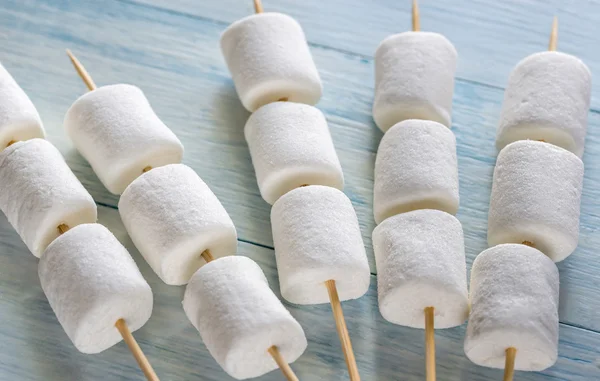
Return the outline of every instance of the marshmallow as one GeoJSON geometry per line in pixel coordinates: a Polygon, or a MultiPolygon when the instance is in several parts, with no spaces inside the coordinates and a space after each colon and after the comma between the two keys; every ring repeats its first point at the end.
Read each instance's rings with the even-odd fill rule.
{"type": "Polygon", "coordinates": [[[223,258],[213,261],[196,272],[191,279],[185,291],[183,305],[186,315],[199,332],[210,353],[224,370],[231,376],[237,379],[246,379],[260,376],[279,367],[268,352],[269,347],[276,346],[287,362],[294,362],[303,353],[307,346],[307,340],[300,325],[285,308],[270,288],[264,274],[258,265],[248,257],[237,256],[223,258]]]}
{"type": "Polygon", "coordinates": [[[123,193],[119,201],[118,208],[125,227],[137,248],[160,278],[166,283],[172,285],[182,285],[187,283],[196,270],[206,263],[201,254],[208,249],[214,258],[235,254],[237,247],[237,235],[233,222],[215,195],[192,169],[182,164],[171,164],[148,171],[132,182],[123,193]]]}
{"type": "Polygon", "coordinates": [[[37,138],[44,138],[45,134],[40,117],[35,107],[26,94],[16,82],[7,70],[0,63],[0,150],[7,146],[12,141],[22,141],[37,138]]]}
{"type": "Polygon", "coordinates": [[[464,242],[462,226],[455,217],[445,212],[434,210],[417,210],[388,218],[373,230],[373,245],[377,269],[379,308],[383,317],[393,323],[416,328],[425,328],[425,307],[434,307],[435,319],[435,328],[447,328],[461,325],[468,316],[468,297],[464,242]]]}
{"type": "Polygon", "coordinates": [[[454,82],[457,60],[457,53],[453,45],[441,34],[426,32],[405,32],[390,36],[382,41],[375,53],[375,98],[373,106],[373,116],[378,127],[384,132],[397,123],[407,119],[422,119],[435,121],[450,127],[451,123],[451,113],[454,82]]]}
{"type": "Polygon", "coordinates": [[[35,139],[15,143],[0,153],[0,208],[5,214],[8,220],[34,255],[40,257],[48,245],[59,236],[58,226],[64,224],[73,227],[83,223],[94,223],[97,218],[97,210],[95,202],[70,169],[59,151],[50,143],[42,139],[35,139]]]}
{"type": "Polygon", "coordinates": [[[459,192],[455,135],[446,127],[436,122],[420,120],[406,120],[392,127],[382,138],[376,158],[374,181],[374,215],[376,224],[391,216],[417,209],[436,209],[455,214],[459,206],[459,192]]]}
{"type": "Polygon", "coordinates": [[[153,294],[127,250],[119,242],[104,226],[97,224],[84,224],[73,228],[58,238],[48,247],[39,263],[38,272],[42,288],[61,325],[77,349],[84,353],[99,353],[121,341],[122,338],[114,324],[123,318],[132,332],[142,327],[150,317],[153,305],[153,294]]]}
{"type": "Polygon", "coordinates": [[[591,92],[591,73],[587,66],[579,59],[570,55],[553,51],[533,54],[521,61],[512,72],[505,92],[502,113],[496,139],[497,146],[499,150],[511,142],[527,139],[542,140],[564,148],[581,157],[583,154],[591,92]]]}
{"type": "Polygon", "coordinates": [[[557,358],[559,325],[558,314],[559,292],[559,277],[556,265],[542,253],[535,249],[524,245],[514,244],[504,244],[486,250],[476,257],[472,267],[470,290],[471,311],[468,323],[464,348],[467,357],[476,364],[494,368],[503,368],[505,364],[505,350],[510,347],[516,348],[515,370],[540,371],[553,365],[557,358]]]}
{"type": "Polygon", "coordinates": [[[494,173],[488,220],[488,242],[490,246],[505,243],[520,243],[527,242],[540,250],[556,262],[563,260],[574,251],[578,243],[580,207],[584,169],[583,163],[577,156],[566,150],[547,143],[531,141],[517,141],[507,146],[499,153],[494,173]]]}
{"type": "Polygon", "coordinates": [[[324,115],[315,107],[298,103],[284,102],[276,102],[262,107],[250,116],[245,127],[245,136],[249,146],[261,194],[265,201],[272,204],[280,197],[291,190],[303,185],[326,185],[342,190],[344,185],[343,173],[324,115]]]}
{"type": "Polygon", "coordinates": [[[67,132],[77,149],[90,164],[106,188],[114,194],[121,194],[132,181],[143,173],[144,168],[149,166],[153,168],[169,164],[182,162],[183,146],[174,134],[156,115],[141,90],[135,86],[120,84],[101,87],[85,94],[75,101],[67,112],[64,123],[67,132]]]}
{"type": "Polygon", "coordinates": [[[233,79],[236,90],[245,108],[252,112],[266,104],[280,100],[284,100],[315,105],[319,100],[322,93],[321,81],[313,60],[302,28],[294,19],[284,14],[276,13],[261,13],[246,17],[231,24],[221,35],[221,50],[233,79]]]}
{"type": "Polygon", "coordinates": [[[341,301],[358,298],[366,293],[370,280],[370,271],[356,214],[349,199],[339,190],[324,186],[308,186],[293,190],[281,197],[273,206],[271,213],[271,219],[273,238],[281,291],[282,296],[291,303],[302,304],[311,304],[328,303],[329,299],[327,288],[324,283],[329,280],[334,280],[341,301]]]}

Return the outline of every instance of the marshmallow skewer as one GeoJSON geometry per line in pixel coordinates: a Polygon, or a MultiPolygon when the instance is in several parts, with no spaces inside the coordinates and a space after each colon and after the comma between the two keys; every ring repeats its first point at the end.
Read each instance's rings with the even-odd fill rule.
{"type": "MultiPolygon", "coordinates": [[[[312,107],[291,103],[289,107],[284,106],[280,103],[271,103],[271,105],[262,105],[263,109],[254,114],[259,114],[262,116],[257,116],[256,126],[253,130],[259,129],[260,124],[267,121],[262,119],[263,114],[266,118],[268,113],[278,113],[278,109],[290,109],[286,111],[292,112],[297,109],[302,109],[307,113],[314,116],[319,122],[322,118],[322,123],[320,124],[315,121],[317,128],[321,133],[321,138],[327,135],[328,139],[323,139],[332,154],[327,163],[321,162],[317,163],[313,163],[315,167],[323,168],[328,167],[327,174],[319,173],[308,178],[306,174],[295,173],[292,179],[285,181],[286,185],[275,191],[268,186],[266,181],[261,182],[259,174],[259,185],[261,189],[261,193],[266,201],[272,204],[280,197],[298,187],[302,187],[313,183],[322,184],[324,177],[333,178],[332,182],[325,182],[330,186],[337,188],[343,187],[343,177],[335,151],[331,143],[325,120],[319,112],[315,113],[312,107]],[[324,135],[321,131],[327,131],[324,135]]],[[[321,283],[325,286],[336,325],[336,329],[341,343],[342,349],[351,381],[359,381],[360,377],[348,330],[343,313],[338,288],[334,279],[328,279],[321,283]]],[[[246,137],[250,145],[253,145],[249,142],[259,139],[255,135],[261,132],[253,132],[247,127],[247,132],[246,137]]],[[[255,13],[259,14],[263,12],[262,4],[260,0],[254,0],[255,13]]],[[[290,100],[289,96],[278,96],[272,101],[285,102],[290,100]]],[[[272,163],[272,160],[266,160],[264,172],[269,172],[267,163],[272,163]]],[[[260,158],[253,158],[253,162],[256,168],[260,158]]],[[[254,150],[258,151],[260,147],[258,143],[254,150]]],[[[287,158],[290,159],[290,152],[287,152],[287,158]]],[[[311,61],[309,66],[315,66],[311,61]]],[[[322,156],[316,155],[316,157],[323,158],[322,156]]],[[[315,101],[306,103],[317,103],[315,101]]],[[[305,45],[305,40],[301,42],[305,45]]],[[[278,182],[282,182],[280,178],[278,182]]]]}
{"type": "MultiPolygon", "coordinates": [[[[510,347],[505,350],[506,355],[505,366],[504,372],[503,381],[512,381],[514,376],[515,358],[516,360],[517,349],[514,347],[510,347]]],[[[552,27],[550,35],[548,51],[556,51],[557,47],[558,33],[558,18],[555,16],[553,20],[552,27]]],[[[527,241],[523,241],[522,244],[531,247],[535,247],[534,243],[527,241]]]]}
{"type": "MultiPolygon", "coordinates": [[[[115,326],[123,338],[143,373],[148,381],[160,381],[148,360],[130,331],[125,320],[119,319],[115,324],[115,326]]],[[[67,48],[67,53],[74,67],[83,81],[90,92],[96,89],[96,85],[87,71],[77,58],[67,48]]],[[[65,233],[70,228],[66,225],[62,224],[57,228],[61,234],[65,233]]]]}
{"type": "MultiPolygon", "coordinates": [[[[280,369],[288,381],[299,381],[299,380],[293,371],[288,363],[280,352],[277,346],[273,345],[266,350],[271,355],[273,359],[278,365],[280,369]]],[[[212,256],[208,250],[202,253],[202,257],[209,263],[213,260],[212,256]]]]}
{"type": "MultiPolygon", "coordinates": [[[[424,309],[425,321],[425,345],[426,367],[426,381],[436,381],[435,341],[434,322],[435,309],[432,305],[424,309]]],[[[420,31],[420,17],[418,5],[418,0],[413,0],[412,5],[412,29],[414,33],[420,31]]]]}

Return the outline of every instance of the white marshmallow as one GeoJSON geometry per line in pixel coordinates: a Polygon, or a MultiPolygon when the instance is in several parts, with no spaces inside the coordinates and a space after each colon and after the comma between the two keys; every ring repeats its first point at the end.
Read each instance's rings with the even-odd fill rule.
{"type": "Polygon", "coordinates": [[[397,123],[407,119],[422,119],[435,121],[450,127],[454,79],[457,61],[457,53],[452,43],[441,34],[426,32],[405,32],[387,37],[380,44],[375,53],[375,98],[373,106],[373,117],[379,128],[384,132],[397,123]]]}
{"type": "Polygon", "coordinates": [[[127,250],[119,242],[104,226],[97,224],[84,224],[71,229],[58,238],[48,247],[39,263],[38,272],[41,284],[51,306],[63,328],[77,349],[84,353],[99,353],[119,342],[122,338],[114,324],[123,318],[132,332],[142,327],[150,317],[153,305],[153,294],[127,250]]]}
{"type": "Polygon", "coordinates": [[[424,308],[434,306],[435,320],[435,328],[447,328],[461,325],[466,319],[469,312],[464,242],[462,226],[455,217],[445,212],[434,210],[417,210],[388,218],[373,230],[373,246],[377,268],[379,308],[383,317],[393,323],[416,328],[425,328],[424,308]]]}
{"type": "Polygon", "coordinates": [[[268,203],[273,204],[279,197],[293,189],[303,185],[326,185],[342,190],[344,185],[342,169],[324,115],[315,107],[298,103],[284,102],[276,102],[262,107],[250,116],[245,127],[245,136],[248,143],[261,194],[268,203]]]}
{"type": "Polygon", "coordinates": [[[267,351],[272,346],[276,346],[287,362],[292,363],[303,353],[307,346],[307,342],[304,332],[299,324],[286,309],[269,287],[266,277],[258,265],[248,257],[236,256],[218,259],[208,264],[196,272],[191,279],[186,289],[183,304],[186,315],[199,332],[210,353],[224,370],[231,376],[237,379],[246,379],[260,376],[279,367],[267,351]]]}
{"type": "Polygon", "coordinates": [[[578,243],[580,207],[584,169],[583,163],[577,156],[566,150],[548,143],[532,141],[517,141],[507,146],[499,153],[494,174],[488,220],[488,242],[490,246],[506,243],[522,243],[527,241],[543,252],[556,262],[563,260],[574,251],[578,243]]]}
{"type": "Polygon", "coordinates": [[[22,141],[37,138],[44,138],[45,134],[40,117],[35,107],[26,94],[13,78],[7,70],[0,63],[0,150],[7,146],[10,141],[22,141]]]}
{"type": "Polygon", "coordinates": [[[368,289],[370,280],[370,271],[356,214],[349,199],[339,190],[324,186],[308,186],[293,190],[281,197],[273,206],[271,213],[271,220],[275,252],[282,296],[291,303],[302,304],[311,304],[328,303],[329,299],[327,288],[324,283],[329,280],[335,280],[340,300],[356,299],[365,294],[368,289]]]}
{"type": "Polygon", "coordinates": [[[583,154],[591,92],[591,73],[587,66],[578,58],[570,55],[553,51],[535,53],[521,61],[511,73],[505,93],[502,112],[496,140],[499,150],[511,142],[524,139],[541,140],[563,147],[581,157],[583,154]]]}
{"type": "Polygon", "coordinates": [[[0,208],[30,250],[36,257],[40,257],[46,248],[60,234],[57,226],[64,224],[73,227],[83,223],[92,223],[97,221],[97,210],[95,202],[70,169],[59,151],[48,141],[36,138],[31,140],[15,143],[0,153],[0,208]]]}
{"type": "Polygon", "coordinates": [[[420,120],[407,120],[397,124],[385,133],[381,141],[376,158],[374,177],[374,219],[378,224],[390,216],[418,209],[436,209],[455,214],[459,206],[459,191],[455,135],[445,126],[436,122],[420,120]]]}
{"type": "Polygon", "coordinates": [[[494,368],[505,368],[505,350],[510,347],[516,348],[515,370],[540,371],[553,365],[557,358],[559,325],[558,314],[559,292],[559,275],[555,264],[538,250],[524,245],[514,244],[504,244],[486,250],[477,256],[471,269],[470,297],[471,307],[464,347],[467,357],[476,364],[494,368]]]}
{"type": "Polygon", "coordinates": [[[132,181],[143,173],[143,169],[148,166],[155,167],[181,162],[184,147],[174,134],[155,114],[142,91],[135,86],[120,84],[101,87],[85,94],[75,101],[67,112],[64,123],[67,132],[77,149],[90,164],[106,188],[114,194],[121,194],[132,181]]]}
{"type": "Polygon", "coordinates": [[[316,105],[322,94],[321,81],[313,60],[302,28],[294,19],[284,14],[276,13],[261,13],[246,17],[231,24],[221,35],[221,50],[233,79],[238,94],[245,108],[252,112],[264,105],[284,98],[289,101],[316,105]]]}
{"type": "Polygon", "coordinates": [[[186,284],[190,278],[206,262],[200,254],[209,249],[214,258],[235,254],[237,247],[237,235],[233,222],[215,195],[192,169],[182,164],[172,164],[150,170],[139,177],[130,184],[120,198],[118,206],[122,220],[133,242],[152,268],[165,283],[172,285],[186,284]]]}

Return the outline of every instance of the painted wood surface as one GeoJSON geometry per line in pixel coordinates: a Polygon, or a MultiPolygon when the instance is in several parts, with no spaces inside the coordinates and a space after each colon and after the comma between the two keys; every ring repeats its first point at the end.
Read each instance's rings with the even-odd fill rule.
{"type": "MultiPolygon", "coordinates": [[[[117,198],[106,191],[83,158],[74,151],[62,128],[62,119],[70,104],[85,91],[63,50],[69,47],[82,60],[98,85],[128,82],[143,88],[158,115],[174,130],[186,147],[184,162],[196,170],[222,201],[237,226],[240,239],[240,253],[256,259],[267,273],[273,289],[278,290],[269,222],[269,205],[260,198],[242,129],[248,114],[239,103],[219,50],[218,37],[228,23],[252,12],[251,1],[237,0],[203,1],[181,0],[106,1],[6,0],[0,2],[0,60],[36,103],[51,141],[63,152],[71,168],[101,206],[101,223],[105,223],[129,248],[155,291],[155,310],[151,321],[136,334],[163,380],[228,379],[208,353],[184,315],[180,305],[183,289],[162,284],[135,250],[118,219],[117,198]]],[[[464,225],[468,268],[477,254],[486,248],[486,225],[492,172],[496,155],[494,140],[506,79],[512,66],[523,57],[546,47],[552,14],[560,15],[559,50],[581,56],[595,73],[600,71],[600,36],[593,31],[600,16],[600,2],[518,1],[421,1],[422,28],[446,34],[461,53],[453,107],[453,127],[458,143],[461,207],[458,217],[464,225]]],[[[326,114],[346,178],[346,192],[356,208],[372,268],[375,275],[370,236],[374,223],[372,215],[372,185],[375,154],[381,135],[372,122],[373,74],[372,55],[381,38],[408,29],[410,2],[343,0],[317,1],[265,0],[265,10],[284,11],[299,19],[305,30],[324,85],[324,95],[318,107],[326,114]]],[[[84,380],[111,379],[142,379],[123,343],[97,356],[81,355],[72,346],[53,315],[40,288],[35,260],[3,217],[0,221],[0,322],[0,379],[61,379],[84,380]]],[[[585,157],[586,171],[582,208],[580,248],[559,266],[561,275],[561,338],[559,363],[542,374],[518,373],[518,380],[600,380],[600,256],[596,253],[600,245],[600,112],[591,111],[585,157]]],[[[343,304],[364,380],[423,380],[423,332],[387,324],[377,311],[374,274],[370,293],[360,300],[343,304]]],[[[289,307],[308,332],[309,349],[294,366],[302,380],[341,380],[347,377],[329,306],[289,307]]],[[[500,379],[501,373],[472,365],[462,352],[464,327],[438,332],[438,380],[467,380],[500,379]]],[[[595,85],[593,108],[597,106],[600,88],[595,85]]],[[[261,379],[282,379],[277,372],[261,379]]]]}

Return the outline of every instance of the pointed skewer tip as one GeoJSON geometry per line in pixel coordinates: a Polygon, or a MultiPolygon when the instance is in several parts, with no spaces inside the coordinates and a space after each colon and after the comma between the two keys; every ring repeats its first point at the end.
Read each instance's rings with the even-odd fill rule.
{"type": "Polygon", "coordinates": [[[550,37],[549,45],[548,50],[551,51],[556,51],[557,49],[558,29],[558,20],[557,16],[554,16],[550,37]]]}
{"type": "Polygon", "coordinates": [[[66,49],[66,52],[70,59],[74,67],[79,75],[90,91],[95,90],[96,86],[94,82],[89,74],[84,67],[80,62],[69,49],[66,49]]]}

